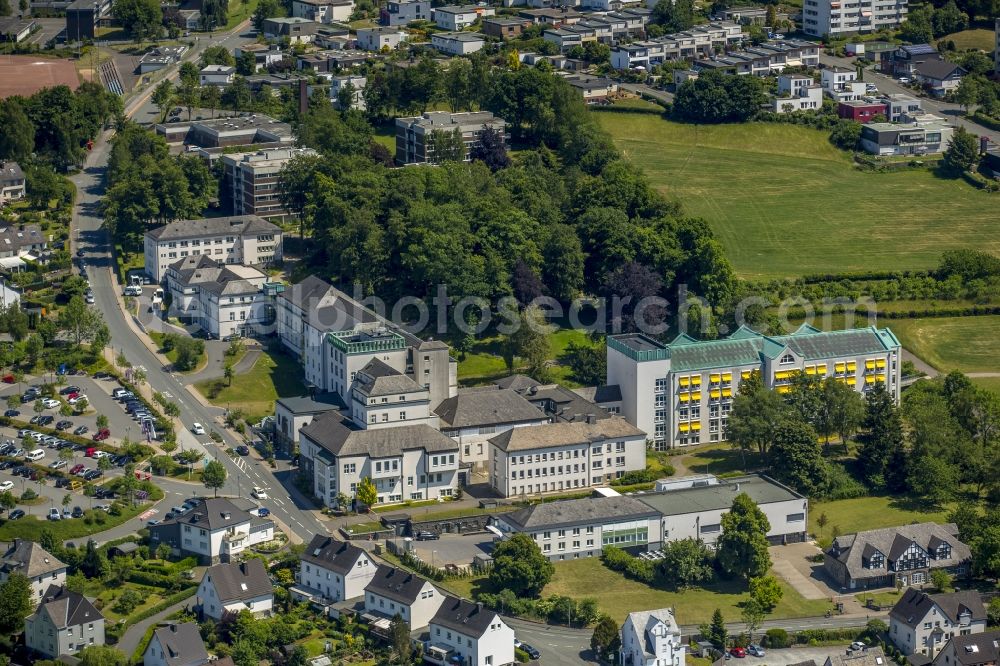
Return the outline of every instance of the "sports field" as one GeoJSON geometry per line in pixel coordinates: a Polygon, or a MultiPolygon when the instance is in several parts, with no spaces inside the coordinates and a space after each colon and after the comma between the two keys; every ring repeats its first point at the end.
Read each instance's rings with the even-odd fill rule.
{"type": "Polygon", "coordinates": [[[28,97],[42,88],[66,85],[74,90],[80,83],[73,61],[43,58],[38,56],[5,55],[0,57],[0,99],[16,95],[28,97]]]}
{"type": "Polygon", "coordinates": [[[755,278],[792,277],[810,273],[923,268],[935,266],[943,249],[969,246],[1000,254],[1000,219],[997,200],[959,180],[940,179],[929,171],[913,169],[890,173],[863,172],[853,167],[850,156],[830,145],[826,132],[798,126],[765,123],[707,126],[681,125],[651,114],[631,114],[594,111],[628,158],[641,167],[656,187],[668,197],[681,201],[687,214],[704,218],[716,232],[740,276],[755,278]]]}

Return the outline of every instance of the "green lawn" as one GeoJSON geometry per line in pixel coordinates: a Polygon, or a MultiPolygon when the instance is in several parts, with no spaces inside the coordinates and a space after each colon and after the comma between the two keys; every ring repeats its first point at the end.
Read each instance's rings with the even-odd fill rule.
{"type": "Polygon", "coordinates": [[[395,127],[392,125],[382,125],[374,128],[373,137],[374,141],[383,145],[390,151],[390,154],[395,155],[396,146],[395,137],[395,127]]]}
{"type": "MultiPolygon", "coordinates": [[[[48,507],[32,508],[31,514],[15,521],[5,520],[0,525],[0,541],[11,541],[16,538],[39,541],[44,530],[49,530],[58,542],[87,536],[113,528],[125,522],[147,509],[148,505],[143,504],[135,507],[126,507],[119,516],[107,515],[105,521],[100,524],[95,522],[88,524],[82,519],[61,520],[53,522],[45,520],[42,516],[48,511],[48,507]]],[[[88,504],[75,495],[73,505],[78,503],[86,508],[88,504]]]]}
{"type": "Polygon", "coordinates": [[[208,380],[196,383],[195,388],[217,406],[242,409],[248,420],[255,422],[264,416],[273,415],[274,403],[278,398],[304,395],[306,390],[302,382],[302,368],[294,359],[284,354],[263,352],[249,371],[234,377],[231,386],[227,386],[225,380],[208,380]]]}
{"type": "MultiPolygon", "coordinates": [[[[163,346],[166,335],[162,333],[154,331],[149,331],[148,335],[158,347],[158,351],[166,356],[171,363],[176,363],[178,355],[176,348],[171,349],[168,353],[163,351],[163,346]]],[[[207,363],[207,354],[203,351],[194,368],[187,371],[179,371],[185,374],[191,374],[202,370],[207,363]]]]}
{"type": "Polygon", "coordinates": [[[957,370],[965,372],[1000,372],[1000,345],[996,344],[1000,336],[1000,315],[970,317],[951,317],[893,320],[887,324],[899,338],[904,347],[942,372],[957,370]]]}
{"type": "Polygon", "coordinates": [[[835,527],[840,534],[908,524],[916,522],[946,522],[948,510],[921,511],[921,502],[883,496],[829,501],[811,501],[809,509],[809,531],[821,538],[832,538],[835,527]],[[818,523],[819,517],[825,514],[827,521],[826,527],[820,529],[818,523]]]}
{"type": "Polygon", "coordinates": [[[745,457],[746,467],[744,467],[744,455],[737,449],[727,443],[706,446],[692,452],[682,452],[677,456],[679,465],[684,467],[691,473],[698,474],[709,473],[717,475],[733,475],[745,473],[745,469],[752,470],[762,467],[761,455],[753,452],[747,452],[745,457]]]}
{"type": "Polygon", "coordinates": [[[972,29],[950,34],[939,39],[942,41],[954,41],[957,51],[964,51],[970,49],[978,49],[989,53],[993,51],[995,47],[995,34],[993,30],[978,28],[980,29],[972,29]]]}
{"type": "MultiPolygon", "coordinates": [[[[468,384],[484,384],[509,374],[502,355],[502,339],[499,335],[491,337],[478,339],[471,349],[459,363],[458,374],[460,382],[468,384]]],[[[553,332],[549,337],[552,360],[559,362],[571,343],[588,346],[596,345],[585,331],[565,328],[553,332]]],[[[572,388],[580,386],[572,377],[568,366],[560,363],[549,367],[553,380],[572,388]]]]}
{"type": "MultiPolygon", "coordinates": [[[[629,579],[604,567],[599,558],[584,559],[556,563],[554,579],[544,589],[543,596],[555,594],[577,598],[596,597],[602,610],[621,623],[630,611],[670,607],[677,608],[677,621],[683,625],[694,625],[709,621],[715,609],[719,608],[728,621],[740,621],[741,610],[738,605],[749,597],[742,585],[736,582],[716,582],[710,588],[673,592],[657,589],[629,579]]],[[[774,619],[822,615],[831,606],[827,600],[807,600],[779,577],[784,594],[783,598],[769,618],[774,619]]]]}
{"type": "Polygon", "coordinates": [[[227,30],[235,27],[243,21],[251,17],[256,9],[258,0],[234,0],[228,4],[227,23],[225,27],[227,30]]]}
{"type": "Polygon", "coordinates": [[[988,378],[973,378],[973,383],[982,388],[993,392],[1000,393],[1000,377],[990,377],[988,378]]]}
{"type": "Polygon", "coordinates": [[[832,147],[824,131],[793,125],[762,123],[708,126],[682,125],[656,115],[595,112],[626,157],[642,168],[656,188],[669,198],[681,201],[687,214],[704,218],[717,234],[739,275],[754,278],[791,277],[811,273],[835,273],[847,271],[921,269],[935,266],[943,249],[970,247],[1000,254],[1000,228],[996,224],[996,201],[960,180],[943,180],[926,170],[907,170],[891,173],[867,173],[853,168],[849,155],[832,147]]]}

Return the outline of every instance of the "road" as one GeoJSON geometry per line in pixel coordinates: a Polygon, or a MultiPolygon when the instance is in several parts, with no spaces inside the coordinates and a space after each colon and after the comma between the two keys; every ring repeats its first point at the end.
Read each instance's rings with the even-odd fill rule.
{"type": "MultiPolygon", "coordinates": [[[[229,476],[225,487],[219,490],[221,495],[247,496],[254,485],[275,491],[265,503],[276,518],[292,532],[292,541],[308,541],[314,533],[328,531],[312,510],[312,504],[292,486],[295,470],[282,461],[275,470],[256,456],[231,459],[223,450],[241,443],[220,425],[224,410],[204,405],[193,396],[179,378],[161,369],[162,364],[120,308],[118,298],[119,287],[113,275],[113,261],[108,240],[99,211],[99,203],[105,191],[105,175],[110,145],[105,137],[98,141],[88,157],[85,169],[72,178],[78,193],[73,220],[73,252],[82,248],[98,309],[102,312],[111,332],[113,349],[124,354],[132,364],[146,368],[149,386],[171,398],[181,409],[181,422],[188,427],[192,423],[213,424],[223,437],[223,446],[199,441],[186,428],[177,433],[181,447],[198,449],[226,465],[229,476]]],[[[186,54],[185,60],[195,60],[209,44],[230,47],[241,40],[240,32],[245,26],[238,26],[235,30],[198,44],[186,54]]],[[[149,101],[153,85],[126,104],[126,113],[141,120],[156,112],[149,101]]]]}

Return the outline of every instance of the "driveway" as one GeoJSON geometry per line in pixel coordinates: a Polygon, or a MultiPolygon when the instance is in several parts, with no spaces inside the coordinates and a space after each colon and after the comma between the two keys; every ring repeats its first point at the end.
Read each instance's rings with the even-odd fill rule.
{"type": "Polygon", "coordinates": [[[427,541],[413,541],[414,551],[424,561],[438,567],[442,567],[448,564],[464,567],[471,564],[475,555],[492,553],[493,547],[493,535],[489,533],[476,533],[474,534],[442,534],[440,539],[427,541]]]}
{"type": "Polygon", "coordinates": [[[847,650],[848,644],[843,646],[807,647],[796,647],[784,649],[767,649],[764,657],[760,658],[748,656],[744,659],[731,659],[728,663],[732,666],[756,666],[760,665],[773,666],[787,666],[811,660],[821,666],[829,656],[844,654],[847,650]]]}
{"type": "Polygon", "coordinates": [[[769,547],[773,571],[807,599],[825,599],[844,603],[844,615],[865,615],[866,611],[853,595],[842,595],[840,591],[831,586],[823,570],[822,563],[812,562],[810,558],[822,552],[813,542],[806,542],[769,547]]]}

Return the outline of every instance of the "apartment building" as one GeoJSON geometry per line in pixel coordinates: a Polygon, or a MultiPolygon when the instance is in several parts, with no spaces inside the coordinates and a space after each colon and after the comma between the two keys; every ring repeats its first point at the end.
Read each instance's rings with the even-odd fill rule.
{"type": "Polygon", "coordinates": [[[561,422],[526,428],[511,429],[490,439],[490,481],[493,489],[503,497],[532,495],[605,485],[628,472],[645,469],[646,434],[619,417],[591,418],[584,422],[561,422]]]}
{"type": "Polygon", "coordinates": [[[196,602],[203,616],[217,620],[246,611],[258,616],[270,615],[273,607],[273,585],[263,562],[255,557],[241,562],[221,563],[209,567],[205,572],[196,594],[196,602]]]}
{"type": "Polygon", "coordinates": [[[25,198],[26,194],[26,180],[25,175],[19,164],[13,161],[0,161],[0,204],[25,198]]]}
{"type": "Polygon", "coordinates": [[[434,111],[426,112],[420,116],[400,118],[396,118],[396,162],[402,164],[425,163],[434,159],[431,136],[434,131],[453,133],[456,129],[461,133],[465,147],[465,161],[470,161],[469,153],[478,144],[480,135],[487,128],[498,131],[506,139],[506,122],[487,111],[455,113],[434,111]]]}
{"type": "Polygon", "coordinates": [[[988,632],[956,636],[952,638],[931,662],[933,666],[997,666],[1000,661],[1000,630],[993,630],[988,632]]]}
{"type": "Polygon", "coordinates": [[[608,497],[594,497],[541,503],[497,516],[492,524],[505,535],[525,533],[534,539],[545,556],[552,561],[600,556],[604,547],[612,546],[637,554],[661,547],[662,533],[660,527],[661,513],[633,497],[623,496],[616,494],[608,497]]]}
{"type": "Polygon", "coordinates": [[[876,155],[922,155],[940,153],[946,150],[955,128],[940,117],[929,114],[911,117],[905,116],[911,122],[899,123],[869,123],[862,128],[861,145],[866,152],[876,155]]]}
{"type": "Polygon", "coordinates": [[[315,151],[307,148],[282,147],[242,153],[224,154],[220,160],[223,171],[222,196],[224,205],[228,206],[234,215],[255,215],[266,220],[279,220],[287,218],[291,213],[282,201],[282,190],[280,186],[280,172],[289,162],[298,157],[316,155],[315,151]]]}
{"type": "Polygon", "coordinates": [[[883,62],[882,66],[883,72],[898,77],[911,77],[915,76],[917,68],[929,62],[943,61],[944,57],[935,47],[929,44],[900,45],[893,50],[883,52],[883,62]]]}
{"type": "Polygon", "coordinates": [[[483,603],[476,603],[446,595],[437,611],[428,623],[429,640],[425,642],[424,661],[439,666],[450,666],[454,664],[462,664],[466,666],[507,666],[515,663],[514,649],[515,641],[514,630],[507,625],[497,613],[484,607],[483,603]]]}
{"type": "Polygon", "coordinates": [[[20,574],[28,578],[32,592],[32,602],[37,602],[51,586],[61,586],[66,583],[67,565],[36,543],[28,540],[15,539],[0,559],[0,583],[5,582],[11,574],[20,574]]]}
{"type": "Polygon", "coordinates": [[[628,616],[620,631],[621,636],[620,663],[624,666],[684,666],[686,649],[672,608],[665,608],[656,610],[632,612],[628,616]]]}
{"type": "Polygon", "coordinates": [[[622,415],[639,429],[648,433],[657,451],[706,442],[725,441],[728,417],[739,383],[755,371],[760,373],[766,386],[783,393],[789,391],[793,376],[801,373],[821,379],[831,377],[862,393],[882,383],[898,402],[900,387],[900,343],[889,329],[868,328],[825,332],[805,324],[789,336],[764,336],[744,326],[727,338],[701,342],[683,334],[667,345],[640,334],[609,336],[607,343],[608,385],[618,385],[622,398],[622,415]]]}
{"type": "Polygon", "coordinates": [[[202,666],[211,662],[210,658],[199,631],[199,626],[196,622],[172,623],[155,629],[147,647],[143,654],[142,662],[143,666],[202,666]]]}
{"type": "Polygon", "coordinates": [[[162,282],[169,266],[188,256],[208,255],[220,263],[253,266],[266,266],[281,259],[282,232],[280,228],[255,215],[239,215],[228,217],[176,221],[146,232],[144,236],[144,250],[145,272],[157,282],[162,282]]]}
{"type": "Polygon", "coordinates": [[[669,60],[692,59],[741,43],[743,39],[742,29],[740,25],[734,22],[722,21],[699,26],[683,32],[669,34],[655,39],[614,46],[611,53],[611,61],[613,68],[621,70],[642,67],[646,69],[669,60]]]}
{"type": "Polygon", "coordinates": [[[48,588],[31,615],[24,619],[24,643],[29,650],[44,659],[57,659],[64,655],[73,655],[87,647],[105,645],[105,621],[102,615],[87,598],[62,586],[53,586],[48,588]]]}
{"type": "Polygon", "coordinates": [[[380,23],[385,26],[396,26],[405,25],[411,22],[431,19],[431,4],[429,0],[391,0],[380,11],[380,23]]]}
{"type": "Polygon", "coordinates": [[[169,545],[175,552],[183,556],[195,555],[203,563],[225,562],[234,560],[251,546],[274,539],[274,526],[271,520],[254,515],[237,507],[232,501],[224,498],[207,498],[200,500],[190,511],[164,520],[160,523],[149,527],[151,544],[154,548],[161,543],[169,545]]]}
{"type": "Polygon", "coordinates": [[[354,0],[292,0],[292,17],[303,18],[318,23],[349,22],[354,9],[354,0]]]}
{"type": "Polygon", "coordinates": [[[790,67],[799,67],[812,68],[818,66],[820,45],[816,43],[797,40],[784,40],[738,50],[731,50],[720,56],[712,55],[694,60],[692,66],[695,71],[716,70],[733,75],[773,76],[790,67]]]}
{"type": "Polygon", "coordinates": [[[268,277],[256,268],[234,264],[228,265],[218,262],[207,255],[198,255],[179,260],[168,268],[165,277],[167,292],[172,296],[170,314],[186,322],[195,324],[218,340],[232,335],[254,336],[265,332],[273,322],[273,310],[270,297],[263,291],[268,277]]]}
{"type": "Polygon", "coordinates": [[[495,9],[485,4],[480,5],[447,5],[431,9],[431,18],[439,28],[448,31],[461,31],[474,24],[482,18],[496,15],[495,9]]]}
{"type": "Polygon", "coordinates": [[[451,32],[435,33],[431,35],[431,43],[433,47],[442,53],[456,56],[467,55],[481,50],[485,46],[486,40],[483,34],[475,32],[463,32],[451,32]]]}
{"type": "Polygon", "coordinates": [[[889,637],[904,655],[920,654],[933,658],[951,638],[985,632],[987,623],[987,613],[980,593],[975,590],[965,590],[949,593],[931,595],[912,587],[906,590],[889,613],[889,637]]]}
{"type": "Polygon", "coordinates": [[[832,37],[862,33],[869,33],[898,28],[908,15],[908,0],[805,0],[803,8],[803,30],[806,34],[819,37],[832,37]]]}
{"type": "Polygon", "coordinates": [[[773,111],[777,113],[786,113],[798,111],[808,111],[822,109],[823,93],[821,86],[815,84],[811,77],[799,75],[780,75],[778,79],[778,95],[773,101],[773,111]]]}
{"type": "Polygon", "coordinates": [[[364,550],[348,542],[338,540],[324,534],[315,534],[300,557],[300,564],[296,583],[288,590],[294,600],[305,600],[329,610],[330,605],[344,600],[358,598],[364,595],[365,588],[376,574],[377,565],[364,550]]]}
{"type": "Polygon", "coordinates": [[[74,0],[65,7],[66,15],[66,40],[75,42],[95,38],[98,26],[110,19],[111,5],[111,0],[74,0]]]}
{"type": "Polygon", "coordinates": [[[336,108],[341,109],[341,92],[348,89],[351,91],[350,98],[350,108],[361,110],[365,110],[364,90],[367,84],[367,78],[360,75],[348,74],[330,77],[329,95],[331,102],[336,108]]]}

